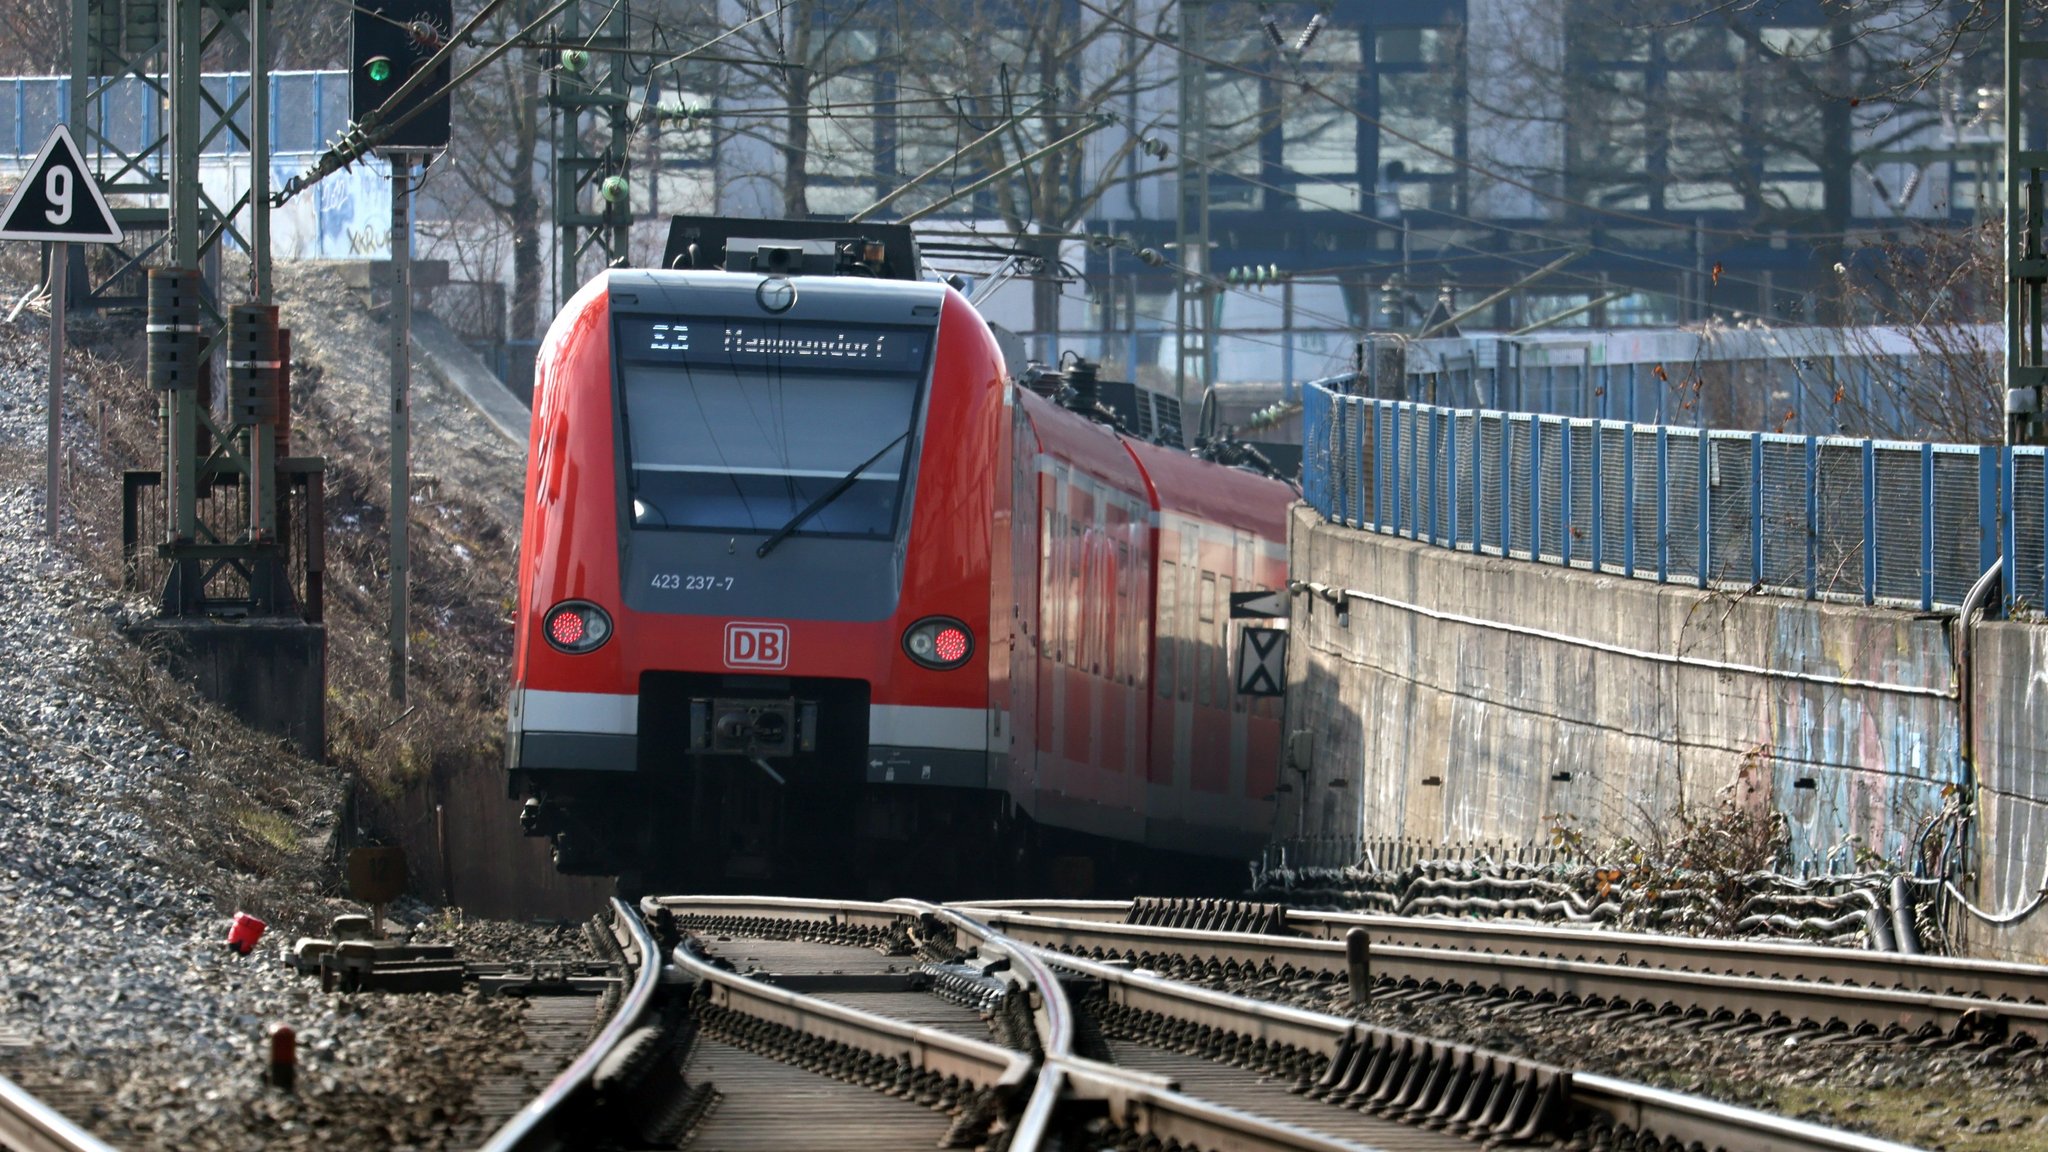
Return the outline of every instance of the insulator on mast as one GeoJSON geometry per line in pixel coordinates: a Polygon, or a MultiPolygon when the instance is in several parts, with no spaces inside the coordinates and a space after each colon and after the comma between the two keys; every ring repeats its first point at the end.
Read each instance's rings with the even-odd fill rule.
{"type": "Polygon", "coordinates": [[[1319,35],[1326,23],[1325,16],[1321,13],[1317,13],[1310,20],[1296,41],[1293,51],[1297,54],[1305,54],[1319,35]]]}

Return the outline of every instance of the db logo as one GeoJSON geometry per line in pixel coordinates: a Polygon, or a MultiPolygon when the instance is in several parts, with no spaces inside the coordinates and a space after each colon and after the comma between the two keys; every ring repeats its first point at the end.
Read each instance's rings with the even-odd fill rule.
{"type": "Polygon", "coordinates": [[[725,627],[725,661],[730,668],[783,669],[788,662],[788,630],[786,625],[771,623],[732,622],[725,627]]]}

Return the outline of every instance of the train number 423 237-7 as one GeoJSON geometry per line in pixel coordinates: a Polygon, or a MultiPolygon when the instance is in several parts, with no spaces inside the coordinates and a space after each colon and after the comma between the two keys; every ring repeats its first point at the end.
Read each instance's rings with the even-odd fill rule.
{"type": "Polygon", "coordinates": [[[734,586],[734,578],[730,576],[720,576],[704,574],[657,573],[652,576],[652,587],[661,590],[696,591],[729,591],[734,586]]]}

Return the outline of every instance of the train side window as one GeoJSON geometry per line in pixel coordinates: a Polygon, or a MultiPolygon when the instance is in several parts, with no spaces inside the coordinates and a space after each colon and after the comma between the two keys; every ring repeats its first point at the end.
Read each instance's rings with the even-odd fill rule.
{"type": "MultiPolygon", "coordinates": [[[[1197,656],[1196,681],[1197,703],[1203,706],[1212,706],[1216,703],[1214,687],[1217,650],[1212,641],[1210,627],[1197,630],[1197,656]]],[[[1214,624],[1215,614],[1216,575],[1206,571],[1202,574],[1198,595],[1198,617],[1201,624],[1214,624]]]]}
{"type": "Polygon", "coordinates": [[[1177,650],[1177,641],[1172,624],[1177,610],[1177,565],[1169,560],[1162,560],[1158,588],[1158,605],[1157,618],[1160,622],[1156,635],[1158,650],[1156,678],[1158,695],[1162,698],[1171,698],[1176,677],[1174,673],[1177,650]]]}

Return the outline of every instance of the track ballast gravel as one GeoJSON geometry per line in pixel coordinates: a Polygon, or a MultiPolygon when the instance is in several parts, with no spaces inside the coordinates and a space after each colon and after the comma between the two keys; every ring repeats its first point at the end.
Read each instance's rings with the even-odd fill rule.
{"type": "MultiPolygon", "coordinates": [[[[298,807],[281,815],[252,794],[243,809],[195,815],[194,805],[233,799],[248,782],[219,780],[186,749],[158,734],[111,679],[109,652],[124,646],[113,624],[132,607],[44,534],[45,321],[29,315],[0,329],[0,839],[0,1073],[23,1084],[117,1147],[138,1149],[429,1148],[468,1146],[479,1135],[469,1091],[480,1074],[517,1068],[522,1005],[468,993],[427,996],[325,993],[281,964],[294,929],[347,908],[315,884],[339,786],[329,770],[278,754],[276,792],[298,807]],[[298,862],[257,876],[206,837],[223,821],[283,840],[298,862]],[[299,1034],[299,1087],[290,1096],[263,1085],[262,1036],[272,1022],[290,1023],[299,1034]],[[246,958],[223,948],[229,913],[244,903],[283,922],[246,958]]],[[[584,954],[573,932],[513,925],[469,925],[431,920],[420,937],[454,941],[468,958],[484,960],[584,954]]],[[[111,483],[122,463],[93,459],[88,426],[73,418],[65,436],[82,451],[79,483],[111,483]]]]}

